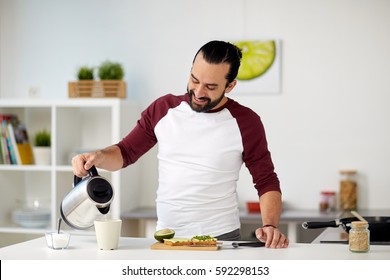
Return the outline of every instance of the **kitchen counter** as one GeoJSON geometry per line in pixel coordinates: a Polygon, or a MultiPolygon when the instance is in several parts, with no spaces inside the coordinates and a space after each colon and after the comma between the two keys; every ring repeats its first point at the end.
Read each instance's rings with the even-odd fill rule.
{"type": "MultiPolygon", "coordinates": [[[[321,212],[317,210],[284,210],[281,215],[280,220],[282,222],[288,222],[292,221],[294,222],[298,221],[301,222],[314,219],[321,221],[326,221],[334,219],[340,216],[341,212],[337,211],[327,212],[321,212]]],[[[152,207],[141,207],[128,212],[123,212],[121,215],[122,219],[157,219],[156,209],[152,207]]],[[[252,222],[261,223],[261,217],[260,213],[249,213],[244,209],[240,209],[240,217],[241,221],[246,222],[252,222]]]]}
{"type": "Polygon", "coordinates": [[[6,247],[0,248],[0,259],[5,260],[104,260],[205,260],[203,259],[211,260],[390,260],[390,246],[372,245],[369,253],[354,253],[350,252],[347,245],[341,244],[313,244],[293,243],[287,248],[283,249],[255,248],[245,247],[233,248],[230,242],[223,242],[221,249],[214,251],[159,250],[151,250],[150,246],[156,242],[153,238],[140,238],[120,237],[118,250],[105,251],[97,250],[96,236],[72,235],[71,238],[69,248],[64,250],[53,250],[45,246],[47,245],[44,237],[39,238],[6,247]]]}
{"type": "MultiPolygon", "coordinates": [[[[316,221],[320,222],[331,221],[340,218],[353,216],[348,212],[337,211],[325,212],[321,212],[317,209],[307,210],[300,210],[284,209],[280,218],[280,225],[287,225],[286,232],[291,243],[303,242],[298,237],[300,231],[302,231],[301,224],[306,221],[316,221]]],[[[155,229],[155,221],[157,220],[156,209],[152,207],[141,207],[128,212],[121,213],[121,218],[125,221],[136,221],[127,226],[133,230],[128,233],[129,236],[152,237],[155,229]]],[[[253,225],[253,229],[261,225],[261,217],[260,213],[249,213],[244,209],[240,209],[240,220],[242,225],[249,224],[253,225]]],[[[363,216],[390,216],[390,209],[383,209],[375,210],[359,209],[358,212],[363,216]]],[[[315,231],[313,228],[309,230],[302,230],[308,233],[315,231]]],[[[319,232],[325,229],[320,229],[316,232],[319,232]]]]}
{"type": "Polygon", "coordinates": [[[323,232],[314,239],[312,243],[315,244],[320,244],[318,243],[326,244],[330,243],[337,244],[348,244],[348,233],[345,232],[341,226],[339,227],[330,227],[326,228],[323,232]]]}
{"type": "MultiPolygon", "coordinates": [[[[326,212],[321,212],[317,210],[284,210],[281,215],[279,224],[287,226],[287,234],[291,242],[298,242],[297,225],[299,229],[301,223],[307,221],[327,221],[334,220],[342,214],[338,211],[326,212]]],[[[128,236],[152,237],[155,227],[155,221],[157,220],[156,209],[152,207],[141,207],[128,212],[121,213],[121,218],[125,221],[138,221],[138,223],[131,223],[129,227],[132,231],[129,232],[128,236]],[[138,227],[138,232],[133,230],[138,227]]],[[[250,213],[244,209],[240,209],[240,220],[242,225],[249,224],[253,224],[253,227],[256,228],[261,225],[261,217],[260,213],[250,213]]]]}
{"type": "MultiPolygon", "coordinates": [[[[347,232],[340,226],[336,228],[332,227],[326,228],[323,232],[314,239],[312,243],[315,244],[321,243],[322,244],[348,244],[348,239],[349,237],[347,232]]],[[[378,245],[389,246],[390,244],[390,237],[389,240],[385,241],[371,241],[370,244],[373,245],[378,245]]]]}

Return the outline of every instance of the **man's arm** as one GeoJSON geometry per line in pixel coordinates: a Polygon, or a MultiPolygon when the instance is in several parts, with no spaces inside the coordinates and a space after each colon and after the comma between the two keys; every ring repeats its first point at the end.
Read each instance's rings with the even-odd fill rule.
{"type": "Polygon", "coordinates": [[[263,225],[272,225],[276,227],[280,226],[279,225],[279,220],[282,210],[282,206],[281,193],[277,191],[271,191],[264,193],[259,199],[261,207],[261,214],[263,225]]]}
{"type": "Polygon", "coordinates": [[[279,231],[279,220],[282,210],[282,206],[281,193],[277,191],[270,191],[265,193],[260,197],[259,202],[261,206],[261,212],[263,227],[256,229],[256,236],[260,241],[265,242],[265,246],[269,248],[285,248],[289,246],[289,241],[285,235],[279,231]]]}
{"type": "Polygon", "coordinates": [[[121,169],[123,165],[123,160],[122,155],[120,149],[117,145],[113,145],[100,150],[89,153],[79,154],[72,158],[73,173],[77,176],[80,177],[86,176],[88,174],[88,170],[93,166],[110,171],[115,171],[121,169]]]}

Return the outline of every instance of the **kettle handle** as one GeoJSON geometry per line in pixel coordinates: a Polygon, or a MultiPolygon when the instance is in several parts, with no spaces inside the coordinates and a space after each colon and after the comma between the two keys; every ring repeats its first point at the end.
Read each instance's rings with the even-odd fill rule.
{"type": "MultiPolygon", "coordinates": [[[[97,170],[95,166],[92,166],[88,171],[90,177],[98,176],[98,174],[97,170]]],[[[82,178],[78,177],[79,176],[74,175],[74,187],[80,182],[82,181],[82,178]]]]}

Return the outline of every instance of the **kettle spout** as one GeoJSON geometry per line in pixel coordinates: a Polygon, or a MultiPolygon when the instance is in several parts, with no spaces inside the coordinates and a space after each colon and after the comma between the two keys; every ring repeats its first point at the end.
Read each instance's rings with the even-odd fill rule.
{"type": "Polygon", "coordinates": [[[98,209],[100,213],[104,215],[108,213],[110,209],[110,206],[106,206],[108,207],[100,207],[102,208],[97,207],[97,209],[98,209]]]}

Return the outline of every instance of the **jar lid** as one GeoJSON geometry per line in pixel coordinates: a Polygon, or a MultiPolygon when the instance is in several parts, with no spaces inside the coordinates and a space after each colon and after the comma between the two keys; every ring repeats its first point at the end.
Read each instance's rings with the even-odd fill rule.
{"type": "Polygon", "coordinates": [[[340,174],[349,175],[353,175],[357,173],[357,170],[352,169],[350,170],[340,170],[340,174]]]}
{"type": "Polygon", "coordinates": [[[354,228],[364,228],[368,227],[368,222],[362,221],[354,221],[351,223],[351,227],[354,228]]]}
{"type": "Polygon", "coordinates": [[[335,195],[335,192],[333,191],[321,191],[321,194],[326,195],[335,195]]]}

